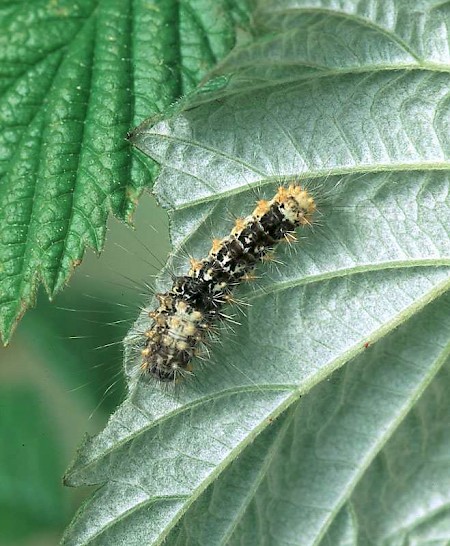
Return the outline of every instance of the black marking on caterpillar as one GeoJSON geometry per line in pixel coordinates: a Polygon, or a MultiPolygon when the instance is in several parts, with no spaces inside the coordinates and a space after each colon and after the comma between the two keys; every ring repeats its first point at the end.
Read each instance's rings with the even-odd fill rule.
{"type": "Polygon", "coordinates": [[[163,382],[174,381],[192,371],[192,359],[202,353],[200,348],[206,344],[209,332],[224,318],[222,311],[224,305],[233,301],[232,294],[235,288],[243,282],[252,278],[251,274],[256,265],[267,258],[278,243],[283,240],[290,241],[296,240],[294,232],[297,227],[310,224],[316,208],[314,198],[301,186],[293,184],[288,187],[280,187],[271,201],[261,200],[249,216],[237,219],[231,233],[222,239],[213,240],[212,247],[207,257],[199,261],[191,260],[191,268],[187,275],[176,277],[170,290],[162,294],[156,294],[160,305],[148,314],[153,320],[152,326],[145,332],[145,343],[142,353],[141,371],[163,382]]]}

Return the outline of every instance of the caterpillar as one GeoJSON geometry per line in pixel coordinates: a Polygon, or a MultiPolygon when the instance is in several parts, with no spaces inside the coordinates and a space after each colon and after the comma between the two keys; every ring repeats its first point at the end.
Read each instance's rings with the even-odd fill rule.
{"type": "Polygon", "coordinates": [[[200,261],[191,258],[191,266],[187,275],[175,277],[172,287],[167,292],[156,294],[159,306],[148,314],[153,324],[144,332],[145,340],[142,352],[141,371],[162,382],[176,381],[181,377],[192,372],[192,360],[201,354],[201,347],[206,344],[208,333],[224,316],[222,310],[225,304],[234,302],[232,294],[236,287],[250,278],[253,270],[258,263],[268,259],[279,241],[295,241],[295,228],[311,224],[316,207],[315,199],[301,185],[293,184],[288,187],[279,187],[275,196],[270,200],[260,200],[251,214],[244,218],[238,218],[230,234],[222,239],[214,239],[208,256],[200,261]]]}

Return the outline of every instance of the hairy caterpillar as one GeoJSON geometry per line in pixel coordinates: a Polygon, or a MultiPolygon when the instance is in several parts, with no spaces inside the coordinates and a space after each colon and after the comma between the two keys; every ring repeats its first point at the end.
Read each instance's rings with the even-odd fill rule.
{"type": "Polygon", "coordinates": [[[191,259],[191,267],[187,275],[176,277],[170,290],[157,296],[160,305],[148,315],[154,320],[151,326],[145,333],[146,342],[142,351],[141,371],[163,382],[173,381],[192,370],[192,359],[200,353],[200,346],[205,343],[207,334],[223,316],[222,309],[225,304],[233,301],[232,293],[236,286],[247,280],[256,265],[268,257],[276,245],[283,240],[295,240],[294,232],[297,227],[310,224],[316,208],[315,199],[299,185],[294,184],[287,187],[281,187],[270,201],[260,200],[252,213],[246,217],[237,219],[231,233],[222,239],[215,239],[207,257],[199,261],[191,259]]]}

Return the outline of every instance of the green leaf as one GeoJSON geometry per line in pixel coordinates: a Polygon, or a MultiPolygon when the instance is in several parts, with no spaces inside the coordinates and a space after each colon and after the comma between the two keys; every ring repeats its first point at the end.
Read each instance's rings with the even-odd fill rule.
{"type": "MultiPolygon", "coordinates": [[[[317,200],[321,214],[314,229],[300,233],[306,239],[277,253],[283,264],[265,271],[256,285],[240,291],[239,297],[251,304],[233,334],[223,331],[222,344],[213,345],[209,365],[195,367],[195,379],[170,392],[136,376],[140,361],[135,349],[149,323],[150,302],[126,340],[126,368],[131,392],[101,434],[86,441],[66,477],[68,485],[102,485],[73,520],[64,537],[64,545],[137,544],[252,544],[351,545],[444,544],[450,539],[448,433],[448,404],[450,337],[450,200],[448,116],[449,60],[446,31],[450,15],[445,4],[429,1],[413,12],[407,3],[278,0],[261,2],[255,16],[259,38],[235,51],[212,72],[212,79],[182,105],[187,108],[162,121],[145,123],[132,134],[135,145],[162,164],[155,191],[170,212],[174,256],[170,269],[186,271],[186,253],[201,258],[210,247],[212,237],[229,233],[231,216],[249,214],[257,196],[272,196],[278,183],[303,180],[317,200]]],[[[172,283],[166,271],[159,280],[161,291],[172,283]]]]}
{"type": "Polygon", "coordinates": [[[156,171],[155,164],[141,155],[131,153],[125,138],[128,130],[152,113],[158,114],[191,89],[215,63],[229,51],[236,41],[235,27],[246,18],[245,0],[219,0],[213,9],[205,10],[205,0],[187,0],[181,4],[176,0],[88,0],[51,2],[35,0],[27,3],[6,3],[0,7],[0,333],[6,343],[15,325],[28,307],[34,304],[37,287],[42,281],[50,297],[61,289],[82,259],[85,247],[99,251],[103,248],[107,218],[110,212],[129,222],[142,189],[150,183],[156,171]]]}

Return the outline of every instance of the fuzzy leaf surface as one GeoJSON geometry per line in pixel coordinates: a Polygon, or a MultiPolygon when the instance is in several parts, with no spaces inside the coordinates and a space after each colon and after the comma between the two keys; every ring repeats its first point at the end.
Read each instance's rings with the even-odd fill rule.
{"type": "MultiPolygon", "coordinates": [[[[448,33],[450,10],[446,4],[428,1],[412,12],[406,2],[272,1],[260,2],[254,15],[260,34],[253,43],[233,51],[192,99],[189,107],[168,119],[142,125],[133,135],[134,144],[163,166],[154,191],[171,213],[174,256],[169,269],[186,272],[186,253],[201,259],[210,248],[211,238],[228,234],[232,216],[248,214],[258,197],[272,197],[279,182],[303,179],[317,200],[321,214],[316,224],[293,249],[283,248],[276,255],[283,264],[260,268],[261,278],[238,295],[250,304],[233,333],[223,331],[222,344],[213,345],[209,365],[196,365],[195,379],[170,392],[135,375],[140,362],[135,343],[150,324],[145,310],[126,340],[126,370],[130,383],[130,395],[97,437],[86,440],[66,478],[70,485],[101,485],[65,532],[65,545],[216,544],[335,546],[353,545],[446,544],[450,538],[448,401],[450,336],[449,82],[448,33]]],[[[167,272],[159,279],[162,291],[172,283],[167,272]]]]}
{"type": "Polygon", "coordinates": [[[5,2],[0,7],[0,335],[7,342],[14,327],[27,308],[34,304],[36,291],[41,281],[50,297],[65,285],[73,270],[81,262],[86,246],[98,252],[103,248],[107,219],[110,212],[128,223],[143,187],[150,184],[156,171],[155,164],[146,157],[131,153],[126,137],[128,131],[150,114],[157,115],[198,83],[208,69],[227,53],[235,42],[237,25],[247,17],[244,2],[223,0],[215,2],[213,9],[205,10],[205,0],[151,0],[84,0],[51,2],[34,0],[30,2],[5,2]]]}

